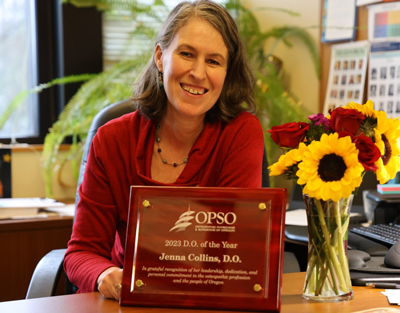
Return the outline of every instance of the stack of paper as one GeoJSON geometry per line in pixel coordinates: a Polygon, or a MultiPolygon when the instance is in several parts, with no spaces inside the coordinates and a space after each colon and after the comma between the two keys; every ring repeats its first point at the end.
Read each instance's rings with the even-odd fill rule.
{"type": "Polygon", "coordinates": [[[60,207],[66,206],[65,204],[52,199],[46,198],[0,198],[0,219],[16,218],[25,217],[35,217],[35,215],[38,215],[39,209],[47,208],[60,207]]]}
{"type": "Polygon", "coordinates": [[[400,194],[400,184],[386,184],[382,185],[378,184],[377,187],[377,191],[382,194],[400,194]]]}
{"type": "Polygon", "coordinates": [[[400,290],[396,289],[386,289],[384,293],[382,291],[382,294],[386,295],[390,304],[399,305],[400,305],[400,290]]]}
{"type": "MultiPolygon", "coordinates": [[[[288,210],[286,211],[285,220],[285,225],[302,226],[306,226],[308,225],[307,218],[307,214],[305,209],[296,209],[294,210],[288,210]]],[[[351,212],[349,217],[361,216],[361,214],[355,212],[351,212]]]]}

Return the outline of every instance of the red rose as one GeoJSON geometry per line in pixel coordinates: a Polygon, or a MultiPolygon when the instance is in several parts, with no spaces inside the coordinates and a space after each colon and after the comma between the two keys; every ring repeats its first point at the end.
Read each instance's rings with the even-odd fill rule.
{"type": "Polygon", "coordinates": [[[303,140],[309,128],[309,124],[304,122],[292,122],[288,123],[278,126],[274,126],[267,132],[271,133],[271,137],[274,142],[281,147],[285,147],[296,148],[303,140]]]}
{"type": "Polygon", "coordinates": [[[346,131],[339,131],[337,132],[338,134],[338,138],[340,138],[348,136],[350,137],[353,143],[354,143],[355,139],[355,136],[354,136],[350,133],[346,131]]]}
{"type": "Polygon", "coordinates": [[[330,122],[332,130],[337,132],[342,131],[346,131],[350,133],[355,136],[359,131],[360,126],[365,119],[365,117],[362,113],[357,110],[353,109],[345,109],[340,107],[330,112],[331,116],[330,122]]]}
{"type": "Polygon", "coordinates": [[[359,153],[358,157],[359,161],[364,167],[366,171],[370,170],[375,171],[378,169],[375,163],[381,156],[381,153],[379,149],[374,143],[371,138],[366,136],[362,134],[362,135],[355,137],[355,141],[356,147],[359,151],[359,153]]]}

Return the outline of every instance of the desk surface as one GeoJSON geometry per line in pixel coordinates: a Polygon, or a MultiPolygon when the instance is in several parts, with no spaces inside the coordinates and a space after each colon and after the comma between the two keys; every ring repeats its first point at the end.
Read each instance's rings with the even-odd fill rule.
{"type": "MultiPolygon", "coordinates": [[[[114,312],[125,313],[131,312],[142,313],[150,313],[154,312],[169,313],[177,312],[177,309],[157,308],[129,307],[120,307],[117,301],[102,298],[102,296],[98,293],[93,293],[52,297],[35,299],[4,302],[0,302],[0,312],[5,313],[25,312],[28,313],[51,313],[55,312],[62,313],[72,312],[77,313],[106,312],[110,313],[114,312]]],[[[306,313],[354,312],[362,310],[380,307],[390,307],[386,297],[381,294],[382,289],[378,289],[366,287],[353,287],[355,296],[353,300],[344,302],[334,303],[322,303],[304,300],[301,296],[302,287],[304,282],[305,272],[286,274],[283,275],[282,302],[281,313],[306,313]]],[[[182,309],[178,312],[199,313],[210,313],[233,312],[231,311],[195,310],[188,310],[182,309]]]]}

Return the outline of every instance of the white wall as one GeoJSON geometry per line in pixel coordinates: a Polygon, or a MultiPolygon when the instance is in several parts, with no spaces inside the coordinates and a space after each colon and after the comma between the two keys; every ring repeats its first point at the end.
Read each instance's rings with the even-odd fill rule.
{"type": "MultiPolygon", "coordinates": [[[[41,159],[42,147],[34,145],[29,148],[20,149],[16,148],[12,150],[11,157],[11,173],[12,177],[11,182],[11,192],[13,198],[34,197],[46,197],[45,186],[44,180],[42,174],[41,159]]],[[[61,201],[66,200],[72,200],[75,198],[76,186],[76,180],[74,179],[71,164],[68,162],[61,172],[61,176],[59,178],[56,174],[53,180],[53,198],[61,201]]],[[[60,151],[60,155],[63,155],[64,151],[60,151]]]]}
{"type": "MultiPolygon", "coordinates": [[[[296,26],[303,27],[318,26],[320,22],[320,0],[243,0],[244,6],[253,10],[262,31],[270,30],[272,27],[283,26],[296,26]],[[267,7],[280,8],[290,10],[300,14],[300,17],[294,17],[286,13],[273,10],[256,10],[263,7],[267,7]]],[[[312,113],[317,113],[319,106],[318,100],[319,94],[319,81],[315,73],[313,64],[306,48],[298,39],[290,41],[294,44],[290,49],[281,42],[273,53],[283,61],[285,73],[289,88],[304,104],[312,113]]],[[[319,49],[319,27],[314,27],[309,30],[319,49]]],[[[271,46],[271,43],[267,42],[265,51],[267,52],[271,46]]]]}

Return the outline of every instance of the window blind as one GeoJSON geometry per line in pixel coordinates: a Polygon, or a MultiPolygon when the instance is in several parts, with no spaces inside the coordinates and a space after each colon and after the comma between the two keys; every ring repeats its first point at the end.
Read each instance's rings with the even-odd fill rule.
{"type": "MultiPolygon", "coordinates": [[[[154,48],[154,41],[159,29],[166,18],[171,9],[181,1],[179,0],[166,0],[162,1],[144,0],[139,0],[136,2],[137,10],[131,10],[127,7],[121,7],[110,10],[103,14],[103,65],[105,69],[120,61],[128,59],[147,52],[151,52],[154,48]],[[160,5],[156,5],[152,2],[160,3],[160,5]]],[[[219,0],[218,3],[223,4],[227,1],[219,0]]]]}

